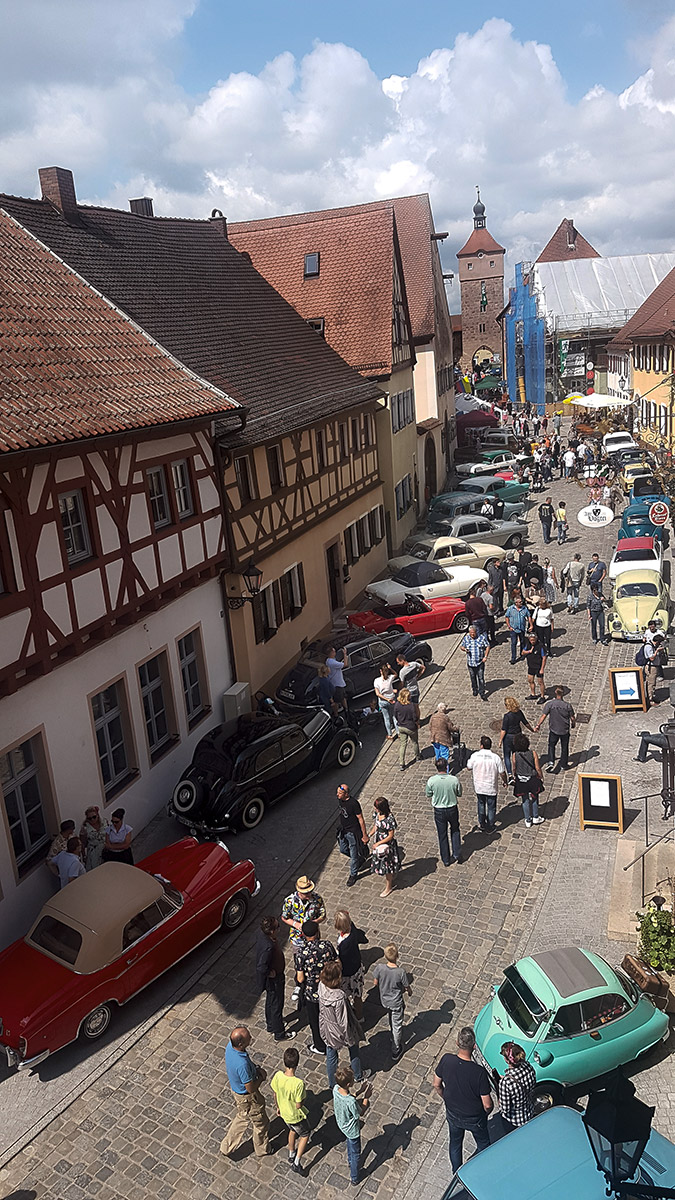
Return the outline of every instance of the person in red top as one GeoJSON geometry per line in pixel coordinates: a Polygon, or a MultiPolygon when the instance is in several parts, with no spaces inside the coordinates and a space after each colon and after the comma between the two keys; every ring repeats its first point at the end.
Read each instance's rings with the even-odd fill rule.
{"type": "Polygon", "coordinates": [[[476,594],[476,588],[472,588],[469,593],[469,596],[465,603],[465,611],[471,623],[475,625],[479,635],[487,632],[488,624],[488,611],[481,597],[476,594]]]}

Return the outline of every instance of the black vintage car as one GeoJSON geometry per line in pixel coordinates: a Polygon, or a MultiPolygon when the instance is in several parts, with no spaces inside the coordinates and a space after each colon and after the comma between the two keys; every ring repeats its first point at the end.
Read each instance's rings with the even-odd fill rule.
{"type": "Polygon", "coordinates": [[[294,716],[252,713],[214,728],[198,742],[192,762],[176,786],[168,806],[168,813],[196,832],[212,836],[240,826],[250,830],[261,822],[265,808],[322,770],[333,767],[346,767],[352,762],[360,746],[357,736],[340,718],[335,718],[318,707],[294,716]]]}
{"type": "Polygon", "coordinates": [[[432,649],[426,642],[417,641],[407,632],[377,635],[373,634],[358,634],[352,630],[339,634],[335,633],[333,642],[327,639],[310,643],[298,662],[283,678],[276,692],[276,698],[283,706],[300,707],[317,703],[318,685],[318,667],[325,663],[327,645],[335,645],[340,660],[344,648],[348,656],[348,664],[344,671],[348,705],[355,707],[369,703],[374,696],[373,683],[384,663],[389,662],[396,670],[396,656],[401,653],[409,660],[420,660],[427,664],[432,660],[432,649]]]}

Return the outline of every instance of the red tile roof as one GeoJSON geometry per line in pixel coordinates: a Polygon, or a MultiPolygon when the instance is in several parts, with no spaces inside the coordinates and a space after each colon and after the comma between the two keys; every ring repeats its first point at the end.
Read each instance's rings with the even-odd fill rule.
{"type": "Polygon", "coordinates": [[[553,262],[573,260],[583,258],[602,257],[576,229],[571,219],[563,219],[555,232],[538,257],[537,262],[553,262]]]}
{"type": "Polygon", "coordinates": [[[389,206],[361,207],[357,210],[339,210],[228,224],[228,234],[233,245],[250,256],[253,266],[305,319],[324,318],[326,340],[351,366],[370,376],[388,376],[392,369],[392,317],[395,244],[393,207],[389,206]],[[319,276],[304,278],[304,256],[311,253],[319,253],[319,276]]]}
{"type": "Polygon", "coordinates": [[[194,375],[115,308],[10,217],[0,211],[0,451],[7,452],[66,442],[189,419],[207,419],[238,407],[233,399],[194,375]]]}
{"type": "Polygon", "coordinates": [[[226,236],[222,219],[192,220],[147,217],[128,212],[80,205],[66,217],[53,203],[0,195],[1,206],[194,372],[249,408],[248,425],[238,441],[256,443],[299,429],[351,407],[361,407],[382,395],[379,387],[354,372],[237,251],[226,236]]]}
{"type": "Polygon", "coordinates": [[[467,241],[457,254],[458,258],[471,256],[475,254],[479,251],[490,252],[497,252],[506,253],[505,248],[499,245],[486,228],[474,229],[467,241]]]}
{"type": "Polygon", "coordinates": [[[672,339],[675,335],[675,267],[663,279],[609,344],[607,348],[624,348],[633,342],[651,338],[661,338],[669,334],[672,339]]]}
{"type": "MultiPolygon", "coordinates": [[[[262,235],[266,234],[271,240],[277,229],[303,225],[317,226],[335,217],[350,223],[358,216],[385,210],[393,211],[400,249],[413,336],[416,341],[425,341],[434,336],[435,328],[433,257],[437,252],[432,241],[434,223],[428,194],[424,193],[400,198],[387,199],[356,205],[245,222],[229,222],[228,227],[232,241],[238,248],[251,253],[254,265],[258,265],[247,244],[250,233],[255,232],[260,235],[257,243],[259,254],[263,245],[262,235]]],[[[363,295],[358,286],[360,270],[355,277],[347,281],[354,290],[354,299],[358,305],[363,295]]],[[[368,227],[353,223],[354,238],[363,236],[368,227]]],[[[299,231],[295,234],[296,244],[305,244],[299,231]]],[[[365,320],[369,322],[373,318],[366,313],[365,320]]],[[[356,355],[348,361],[357,361],[356,355]]]]}

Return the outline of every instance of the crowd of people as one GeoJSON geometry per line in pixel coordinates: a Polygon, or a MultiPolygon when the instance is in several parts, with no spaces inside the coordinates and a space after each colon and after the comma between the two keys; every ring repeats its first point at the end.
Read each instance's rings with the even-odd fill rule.
{"type": "Polygon", "coordinates": [[[47,867],[62,888],[73,880],[96,868],[104,862],[119,861],[133,865],[134,860],[131,847],[133,828],[125,822],[125,810],[121,808],[115,810],[107,823],[101,816],[98,805],[89,805],[85,811],[85,817],[78,834],[74,833],[77,825],[72,819],[61,822],[59,833],[52,840],[46,859],[47,867]]]}

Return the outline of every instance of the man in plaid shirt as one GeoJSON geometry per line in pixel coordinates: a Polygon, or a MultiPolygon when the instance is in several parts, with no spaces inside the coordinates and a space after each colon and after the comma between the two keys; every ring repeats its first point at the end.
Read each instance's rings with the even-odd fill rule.
{"type": "Polygon", "coordinates": [[[525,1124],[534,1116],[533,1091],[536,1081],[535,1069],[526,1061],[525,1051],[516,1043],[510,1041],[503,1044],[500,1052],[508,1065],[505,1074],[500,1078],[498,1091],[502,1120],[506,1133],[525,1124]]]}
{"type": "Polygon", "coordinates": [[[466,651],[468,668],[470,677],[473,696],[480,694],[482,700],[488,699],[484,676],[485,666],[490,650],[488,638],[485,633],[478,633],[476,626],[472,624],[462,640],[461,645],[466,651]]]}

